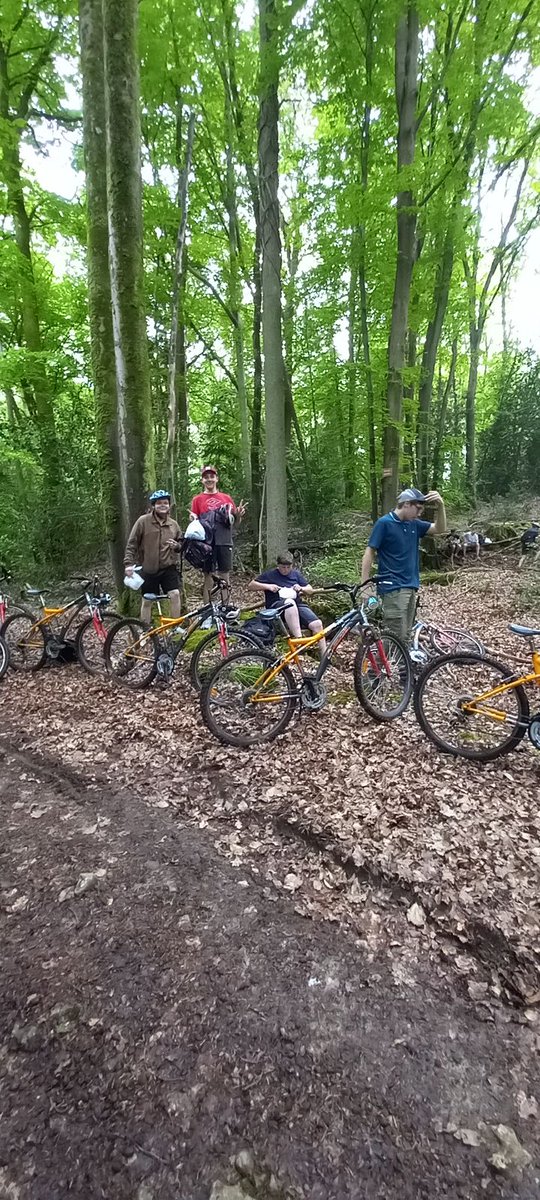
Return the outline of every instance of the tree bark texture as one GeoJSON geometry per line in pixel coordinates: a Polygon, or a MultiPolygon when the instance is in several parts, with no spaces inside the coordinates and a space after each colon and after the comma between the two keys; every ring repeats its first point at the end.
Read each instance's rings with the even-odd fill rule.
{"type": "MultiPolygon", "coordinates": [[[[186,142],[185,159],[179,170],[178,189],[178,200],[179,219],[173,271],[171,324],[168,365],[168,417],[167,442],[168,486],[174,503],[177,497],[177,471],[181,503],[184,507],[188,502],[188,487],[187,468],[188,464],[187,443],[189,428],[187,393],[185,341],[185,330],[183,316],[186,273],[186,245],[188,186],[192,155],[195,125],[195,115],[192,111],[189,116],[186,142]],[[179,470],[181,461],[183,469],[179,470]]],[[[177,101],[181,106],[181,97],[177,101]]]]}
{"type": "Polygon", "coordinates": [[[97,443],[102,501],[106,533],[116,585],[121,586],[124,573],[123,566],[124,546],[129,533],[127,507],[123,502],[121,488],[122,470],[120,458],[116,384],[116,369],[112,317],[109,265],[109,236],[108,229],[102,5],[101,0],[79,0],[79,19],[83,104],[83,140],[86,181],[88,245],[87,256],[89,317],[97,443]]]}
{"type": "MultiPolygon", "coordinates": [[[[15,107],[11,103],[11,86],[6,48],[0,40],[0,120],[5,123],[7,130],[0,157],[0,177],[6,188],[8,210],[13,222],[16,246],[19,252],[22,331],[22,341],[29,353],[25,394],[30,397],[30,414],[35,421],[39,439],[47,493],[47,503],[52,514],[56,497],[61,484],[61,462],[56,431],[52,390],[46,366],[33,261],[31,220],[25,203],[20,148],[22,129],[21,123],[28,115],[34,89],[27,89],[15,107]]],[[[48,551],[54,557],[57,550],[52,531],[48,551]]],[[[52,57],[55,41],[51,34],[49,51],[52,57]]],[[[36,88],[40,80],[38,74],[35,79],[36,88]]]]}
{"type": "Polygon", "coordinates": [[[397,153],[398,179],[402,186],[397,195],[397,257],[391,321],[388,349],[388,372],[383,452],[382,501],[385,510],[393,507],[398,489],[400,457],[403,381],[410,293],[415,254],[416,220],[415,201],[408,176],[414,162],[416,139],[416,116],[418,84],[419,19],[414,3],[410,3],[398,19],[396,34],[395,66],[396,98],[398,118],[398,142],[397,153]]]}
{"type": "Polygon", "coordinates": [[[111,291],[115,343],[120,439],[125,470],[124,485],[130,521],[134,521],[144,506],[145,494],[154,483],[153,442],[143,276],[142,194],[140,152],[139,81],[137,41],[137,0],[103,0],[105,99],[107,150],[107,189],[111,291]]]}
{"type": "Polygon", "coordinates": [[[275,0],[259,0],[260,62],[261,81],[258,152],[262,253],[262,316],[266,425],[266,493],[267,515],[267,556],[273,559],[287,543],[287,501],[285,423],[285,400],[286,392],[282,337],[282,305],[281,250],[278,192],[279,137],[278,132],[279,108],[278,98],[279,60],[277,44],[275,0]]]}

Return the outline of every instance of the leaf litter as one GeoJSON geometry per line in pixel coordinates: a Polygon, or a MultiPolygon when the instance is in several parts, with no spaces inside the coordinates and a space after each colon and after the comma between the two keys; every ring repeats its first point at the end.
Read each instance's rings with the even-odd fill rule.
{"type": "MultiPolygon", "coordinates": [[[[459,946],[484,959],[492,970],[487,982],[468,979],[469,996],[481,1003],[506,991],[534,1007],[540,995],[540,920],[538,906],[540,865],[539,756],[525,740],[514,754],[490,764],[478,765],[446,758],[425,740],[410,709],[400,721],[378,726],[360,708],[352,695],[316,714],[295,720],[287,733],[269,746],[235,751],[214,741],[201,722],[199,706],[179,662],[172,687],[131,694],[104,680],[87,677],[76,667],[46,670],[29,677],[8,676],[3,685],[5,723],[24,747],[82,772],[98,788],[100,778],[141,793],[150,807],[174,809],[180,822],[213,830],[215,849],[237,867],[248,864],[276,889],[289,892],[299,912],[359,922],[367,888],[384,890],[405,909],[408,921],[427,937],[433,931],[450,938],[445,953],[446,961],[459,960],[459,946]]],[[[460,571],[454,584],[424,592],[422,615],[470,628],[504,660],[524,654],[524,645],[505,630],[509,619],[529,620],[533,614],[516,611],[515,578],[510,571],[483,567],[460,571]]],[[[98,836],[106,836],[106,812],[97,815],[98,836]]]]}

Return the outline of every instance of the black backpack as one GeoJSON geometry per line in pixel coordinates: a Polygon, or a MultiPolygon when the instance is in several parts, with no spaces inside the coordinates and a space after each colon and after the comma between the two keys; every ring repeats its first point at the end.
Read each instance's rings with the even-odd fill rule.
{"type": "Polygon", "coordinates": [[[259,616],[254,616],[246,621],[241,627],[242,631],[251,634],[264,648],[273,646],[275,638],[275,632],[274,621],[270,619],[265,619],[259,616]]]}
{"type": "Polygon", "coordinates": [[[213,559],[212,547],[206,542],[193,538],[184,538],[181,549],[181,555],[189,565],[206,573],[210,573],[212,569],[212,557],[213,559]]]}

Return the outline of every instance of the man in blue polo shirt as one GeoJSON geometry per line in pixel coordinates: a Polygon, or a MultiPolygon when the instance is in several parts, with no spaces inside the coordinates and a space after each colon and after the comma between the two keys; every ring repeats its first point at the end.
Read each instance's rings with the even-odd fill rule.
{"type": "Polygon", "coordinates": [[[431,491],[425,495],[415,487],[405,489],[399,496],[395,510],[376,520],[362,562],[362,582],[369,580],[376,555],[378,559],[377,572],[385,580],[377,586],[382,599],[385,626],[399,637],[408,645],[415,616],[418,589],[420,585],[419,572],[419,541],[429,534],[442,535],[446,533],[446,516],[444,503],[438,491],[431,491]],[[432,522],[422,519],[425,503],[436,505],[437,510],[436,521],[432,522]]]}

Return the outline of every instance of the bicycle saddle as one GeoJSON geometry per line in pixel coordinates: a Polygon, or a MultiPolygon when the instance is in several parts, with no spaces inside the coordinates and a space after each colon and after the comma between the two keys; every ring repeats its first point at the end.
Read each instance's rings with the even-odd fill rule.
{"type": "Polygon", "coordinates": [[[290,600],[285,600],[270,608],[263,608],[257,611],[257,615],[265,619],[275,619],[277,616],[281,616],[287,608],[294,604],[294,601],[290,600]]]}
{"type": "Polygon", "coordinates": [[[536,629],[512,623],[508,625],[509,630],[517,634],[525,637],[540,636],[540,629],[536,629]]]}
{"type": "Polygon", "coordinates": [[[167,599],[167,596],[163,593],[158,594],[152,593],[143,593],[143,599],[151,601],[159,601],[167,599]]]}
{"type": "Polygon", "coordinates": [[[23,594],[30,596],[38,596],[46,594],[45,590],[40,588],[33,588],[27,585],[23,590],[23,594]]]}

